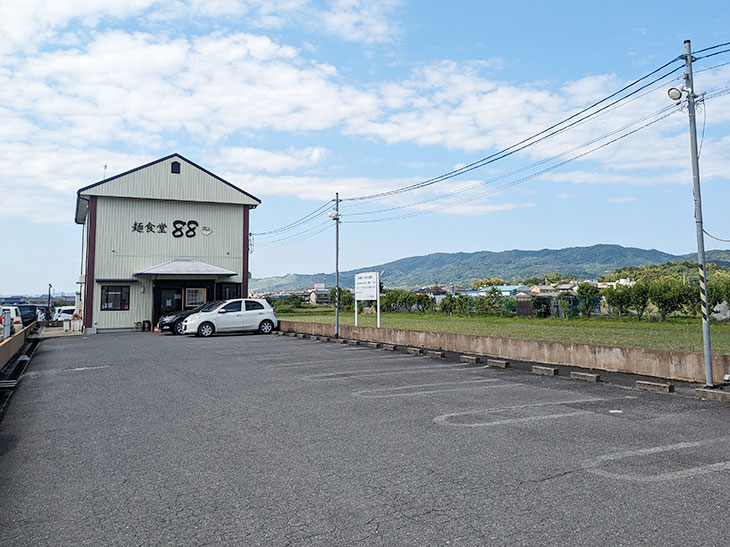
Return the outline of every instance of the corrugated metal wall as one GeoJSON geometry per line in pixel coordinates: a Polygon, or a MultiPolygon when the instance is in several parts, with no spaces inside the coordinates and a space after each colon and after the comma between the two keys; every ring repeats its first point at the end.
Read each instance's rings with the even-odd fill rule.
{"type": "Polygon", "coordinates": [[[82,195],[129,197],[198,202],[212,202],[233,204],[258,205],[258,201],[222,182],[199,168],[188,163],[178,157],[175,157],[128,174],[117,179],[113,179],[85,191],[82,195]],[[178,161],[181,165],[180,174],[171,173],[172,161],[178,161]]]}
{"type": "MultiPolygon", "coordinates": [[[[237,276],[225,279],[226,282],[242,283],[243,221],[242,205],[236,205],[100,197],[98,204],[95,277],[99,279],[132,279],[135,273],[167,261],[177,259],[189,259],[196,260],[237,272],[237,276]],[[173,237],[175,220],[187,223],[177,233],[182,237],[173,237]],[[199,225],[192,230],[187,224],[191,220],[199,225]]],[[[143,277],[136,283],[130,283],[130,311],[101,311],[101,288],[97,283],[94,292],[94,323],[97,328],[123,328],[133,326],[135,322],[152,319],[152,280],[143,277]]]]}

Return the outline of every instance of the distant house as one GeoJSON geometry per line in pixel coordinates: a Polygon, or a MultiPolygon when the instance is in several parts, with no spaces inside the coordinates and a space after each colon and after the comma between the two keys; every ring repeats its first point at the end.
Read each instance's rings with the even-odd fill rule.
{"type": "Polygon", "coordinates": [[[555,287],[555,289],[559,292],[564,293],[569,292],[576,293],[577,289],[578,283],[574,282],[570,282],[568,283],[560,284],[555,287]]]}
{"type": "Polygon", "coordinates": [[[551,285],[533,285],[535,286],[531,287],[530,292],[534,294],[539,294],[550,293],[555,292],[555,288],[551,285]]]}
{"type": "Polygon", "coordinates": [[[327,305],[331,304],[331,302],[329,294],[329,290],[323,289],[316,289],[309,292],[308,299],[310,304],[317,305],[327,305]]]}

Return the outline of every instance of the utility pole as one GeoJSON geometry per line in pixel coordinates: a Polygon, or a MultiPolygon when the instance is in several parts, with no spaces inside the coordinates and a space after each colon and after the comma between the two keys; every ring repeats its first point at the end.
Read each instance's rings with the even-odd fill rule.
{"type": "Polygon", "coordinates": [[[339,194],[336,192],[335,205],[335,211],[330,213],[329,214],[330,218],[334,220],[336,224],[336,269],[335,292],[336,299],[335,304],[336,305],[335,312],[335,337],[339,338],[339,319],[340,297],[339,274],[339,226],[340,222],[339,207],[339,194]]]}
{"type": "Polygon", "coordinates": [[[693,81],[692,63],[694,59],[691,53],[691,40],[684,40],[684,57],[686,64],[686,70],[684,77],[688,101],[689,127],[695,213],[699,273],[701,296],[701,306],[703,341],[706,388],[714,388],[712,365],[709,320],[708,292],[707,288],[703,224],[700,187],[699,164],[696,128],[695,103],[696,97],[693,81]]]}

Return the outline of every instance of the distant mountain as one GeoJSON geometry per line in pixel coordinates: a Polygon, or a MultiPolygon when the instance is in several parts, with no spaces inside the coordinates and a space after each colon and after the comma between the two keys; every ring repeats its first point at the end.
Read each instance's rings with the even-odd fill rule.
{"type": "MultiPolygon", "coordinates": [[[[493,277],[516,281],[553,272],[559,272],[567,277],[573,275],[579,278],[595,278],[623,267],[662,263],[681,260],[696,260],[696,253],[678,256],[652,249],[648,250],[614,245],[601,244],[593,246],[532,251],[514,250],[498,252],[483,251],[471,253],[437,253],[421,256],[404,258],[392,262],[346,271],[340,273],[340,286],[352,289],[356,272],[381,271],[384,286],[390,288],[406,288],[438,283],[459,285],[468,287],[474,279],[493,277]]],[[[336,285],[334,272],[313,274],[289,274],[285,276],[252,279],[249,286],[251,291],[280,291],[312,288],[315,283],[326,282],[327,288],[336,285]]],[[[730,250],[706,252],[706,260],[730,268],[730,250]]]]}

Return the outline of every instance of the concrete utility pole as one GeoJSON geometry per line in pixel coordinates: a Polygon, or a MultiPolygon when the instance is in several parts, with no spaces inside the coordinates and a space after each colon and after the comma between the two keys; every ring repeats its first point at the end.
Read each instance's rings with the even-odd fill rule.
{"type": "Polygon", "coordinates": [[[340,297],[339,274],[339,226],[340,222],[339,207],[339,194],[336,192],[335,205],[335,212],[328,215],[336,222],[336,270],[335,291],[336,299],[335,303],[336,307],[335,312],[335,337],[339,338],[339,319],[340,297]]]}
{"type": "Polygon", "coordinates": [[[692,63],[694,59],[691,53],[691,40],[684,40],[684,57],[686,64],[686,71],[684,75],[688,104],[689,126],[694,199],[698,257],[699,276],[701,293],[701,307],[706,388],[714,388],[712,365],[709,319],[708,293],[707,289],[703,224],[700,187],[699,164],[696,128],[695,103],[696,97],[693,81],[692,63]]]}

